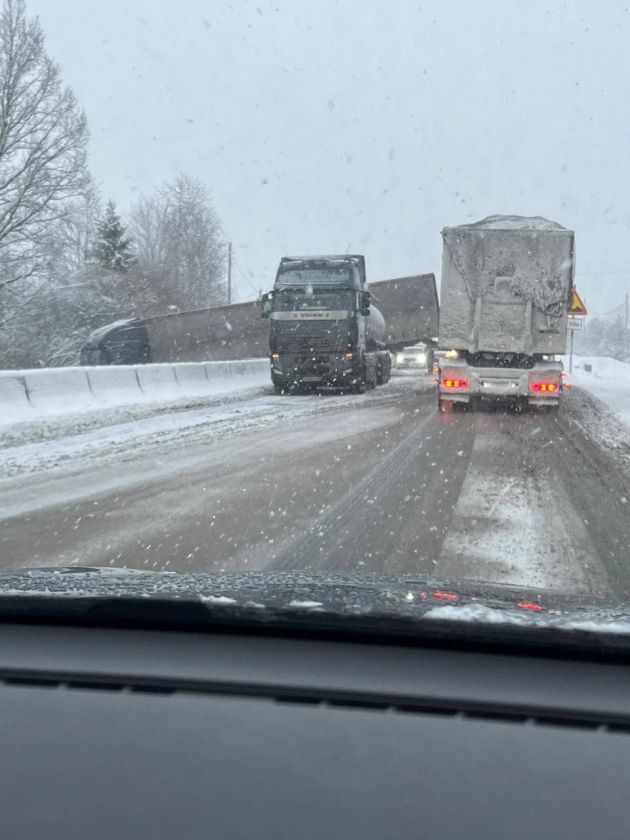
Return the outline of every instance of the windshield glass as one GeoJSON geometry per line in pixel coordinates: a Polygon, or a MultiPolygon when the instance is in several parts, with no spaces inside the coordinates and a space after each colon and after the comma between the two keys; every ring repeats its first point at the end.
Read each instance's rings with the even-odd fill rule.
{"type": "Polygon", "coordinates": [[[325,285],[327,284],[352,285],[352,269],[345,267],[331,267],[300,269],[295,268],[289,269],[282,269],[278,275],[278,282],[284,285],[293,286],[321,284],[325,285]]]}
{"type": "MultiPolygon", "coordinates": [[[[514,611],[531,627],[553,614],[570,624],[572,608],[630,616],[630,262],[627,258],[630,16],[625,4],[404,1],[391,7],[376,0],[320,0],[316,3],[146,0],[87,3],[81,0],[0,0],[0,596],[23,591],[45,570],[41,591],[67,591],[72,569],[105,569],[118,593],[201,593],[215,609],[268,604],[281,585],[287,610],[375,613],[445,615],[480,623],[486,608],[514,611]],[[469,598],[479,610],[458,609],[469,598]]],[[[86,575],[76,591],[98,593],[106,575],[86,575]]]]}
{"type": "Polygon", "coordinates": [[[304,310],[343,310],[350,311],[354,304],[355,293],[350,291],[320,290],[311,288],[304,290],[278,291],[274,296],[274,310],[279,311],[304,310]]]}

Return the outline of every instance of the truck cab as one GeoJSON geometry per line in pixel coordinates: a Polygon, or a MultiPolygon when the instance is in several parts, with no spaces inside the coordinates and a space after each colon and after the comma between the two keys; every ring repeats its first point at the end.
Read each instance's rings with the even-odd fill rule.
{"type": "Polygon", "coordinates": [[[384,344],[385,327],[382,315],[372,304],[366,281],[364,257],[358,255],[314,257],[285,257],[281,260],[272,292],[262,296],[262,316],[270,320],[269,348],[272,382],[277,393],[321,387],[331,387],[361,391],[388,380],[390,372],[390,360],[384,344]]]}

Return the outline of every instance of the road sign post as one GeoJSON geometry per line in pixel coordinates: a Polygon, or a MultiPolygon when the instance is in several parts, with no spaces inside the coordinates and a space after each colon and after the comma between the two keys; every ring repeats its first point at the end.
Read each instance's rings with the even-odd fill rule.
{"type": "Polygon", "coordinates": [[[572,373],[573,360],[574,338],[575,332],[583,329],[583,317],[587,315],[587,309],[581,297],[575,288],[572,291],[572,296],[568,311],[569,314],[567,326],[571,334],[569,361],[569,373],[572,373]]]}

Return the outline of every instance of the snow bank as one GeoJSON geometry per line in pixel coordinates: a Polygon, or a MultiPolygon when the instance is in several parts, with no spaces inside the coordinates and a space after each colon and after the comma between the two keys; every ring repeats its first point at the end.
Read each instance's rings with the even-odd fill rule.
{"type": "Polygon", "coordinates": [[[212,396],[267,384],[269,380],[269,364],[267,359],[250,359],[229,362],[187,363],[128,366],[82,367],[0,372],[0,426],[59,415],[96,411],[103,408],[155,402],[162,403],[203,396],[212,396]]]}
{"type": "MultiPolygon", "coordinates": [[[[581,357],[574,357],[573,372],[568,379],[571,383],[588,391],[610,407],[630,427],[630,363],[625,363],[612,358],[604,357],[581,357]]],[[[569,367],[568,357],[564,357],[564,362],[567,372],[569,367]]]]}
{"type": "Polygon", "coordinates": [[[32,409],[28,399],[24,378],[20,376],[12,377],[0,378],[0,423],[10,423],[19,421],[25,413],[32,409]]]}

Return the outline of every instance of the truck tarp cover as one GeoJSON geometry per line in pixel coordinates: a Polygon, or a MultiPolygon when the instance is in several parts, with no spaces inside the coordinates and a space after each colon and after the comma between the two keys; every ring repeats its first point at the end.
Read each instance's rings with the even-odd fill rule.
{"type": "Polygon", "coordinates": [[[444,244],[442,274],[440,328],[440,347],[476,351],[551,354],[564,353],[566,348],[567,313],[573,282],[574,233],[556,223],[539,217],[491,216],[481,222],[443,229],[444,244]]]}

